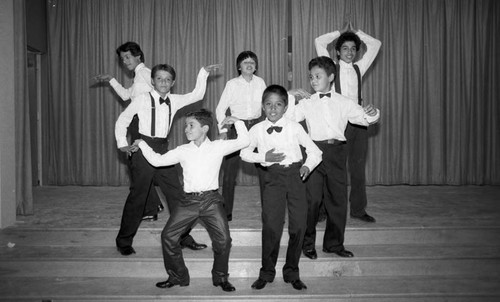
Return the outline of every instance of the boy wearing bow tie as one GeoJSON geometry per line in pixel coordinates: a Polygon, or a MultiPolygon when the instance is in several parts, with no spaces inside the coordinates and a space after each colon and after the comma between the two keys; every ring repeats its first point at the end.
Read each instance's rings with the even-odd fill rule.
{"type": "Polygon", "coordinates": [[[262,98],[262,106],[266,119],[252,127],[249,132],[250,140],[250,145],[241,151],[240,155],[243,160],[252,163],[258,163],[265,168],[261,175],[263,184],[262,199],[262,266],[260,270],[259,277],[251,286],[255,289],[261,289],[274,280],[276,273],[275,268],[277,261],[285,217],[285,210],[288,209],[288,223],[289,241],[283,273],[284,281],[292,284],[293,288],[300,290],[307,289],[306,285],[300,280],[299,271],[299,262],[307,218],[307,207],[306,190],[304,182],[310,173],[321,161],[321,152],[308,136],[302,126],[296,122],[283,117],[288,105],[288,95],[286,89],[278,85],[271,85],[264,90],[262,98]],[[306,150],[307,158],[304,163],[300,147],[302,145],[306,150]],[[253,152],[257,148],[258,152],[253,152]]]}
{"type": "MultiPolygon", "coordinates": [[[[206,82],[210,71],[214,70],[220,66],[212,65],[202,68],[199,72],[195,88],[192,92],[183,95],[170,93],[170,89],[174,86],[176,74],[174,68],[166,64],[158,64],[152,69],[151,80],[154,89],[150,92],[142,94],[134,98],[130,105],[120,114],[115,125],[115,136],[119,150],[128,154],[131,158],[131,178],[130,191],[124,206],[120,229],[116,239],[116,245],[119,252],[125,256],[135,253],[132,243],[142,219],[142,214],[146,205],[147,195],[154,183],[158,184],[167,199],[170,213],[176,208],[175,203],[182,198],[182,189],[175,166],[156,168],[150,165],[136,145],[129,145],[127,139],[127,128],[136,114],[139,119],[139,135],[145,141],[157,152],[162,154],[168,152],[168,135],[175,112],[183,107],[203,99],[206,88],[206,82]]],[[[206,245],[196,243],[192,237],[186,234],[181,242],[181,246],[196,250],[206,248],[206,245]]]]}
{"type": "Polygon", "coordinates": [[[309,74],[310,84],[316,93],[307,99],[303,99],[295,106],[291,105],[286,115],[292,117],[298,122],[306,120],[309,136],[323,153],[323,160],[316,170],[312,172],[306,184],[307,188],[308,210],[307,228],[304,240],[303,251],[306,256],[312,259],[317,259],[317,254],[315,249],[316,233],[316,225],[318,221],[319,209],[323,198],[327,215],[326,227],[323,242],[323,252],[328,253],[334,253],[342,257],[353,257],[353,253],[343,248],[347,211],[347,183],[346,160],[347,154],[345,132],[348,122],[359,125],[367,126],[378,121],[380,114],[379,110],[370,105],[362,107],[348,98],[332,91],[332,84],[335,78],[336,70],[335,65],[331,58],[323,56],[312,59],[309,63],[309,74]],[[322,197],[325,190],[325,198],[322,197]],[[326,186],[326,190],[322,189],[326,186]]]}

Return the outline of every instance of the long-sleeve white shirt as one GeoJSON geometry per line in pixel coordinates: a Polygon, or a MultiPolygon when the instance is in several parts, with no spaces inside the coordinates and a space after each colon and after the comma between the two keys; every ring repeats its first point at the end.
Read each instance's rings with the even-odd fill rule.
{"type": "Polygon", "coordinates": [[[266,162],[265,158],[266,152],[274,148],[276,153],[284,153],[285,159],[277,164],[286,166],[296,162],[302,161],[303,157],[300,148],[302,145],[306,150],[307,158],[304,164],[311,172],[322,160],[322,152],[309,137],[303,128],[300,124],[283,117],[274,124],[267,119],[253,126],[249,131],[250,141],[250,145],[239,153],[243,161],[254,163],[258,163],[264,166],[269,166],[277,163],[274,162],[266,162]],[[272,126],[277,126],[282,127],[281,132],[273,131],[270,135],[266,130],[272,126]],[[258,152],[253,151],[257,148],[258,152]]]}
{"type": "Polygon", "coordinates": [[[132,86],[128,88],[124,88],[114,77],[109,82],[110,85],[120,97],[124,101],[131,99],[139,95],[153,90],[151,78],[151,70],[143,63],[139,63],[136,67],[134,71],[135,74],[132,86]]]}
{"type": "Polygon", "coordinates": [[[218,140],[212,141],[208,138],[199,146],[192,142],[178,147],[162,155],[154,152],[144,140],[139,145],[145,158],[154,166],[168,166],[180,163],[183,169],[184,191],[188,193],[214,190],[219,188],[219,172],[222,161],[225,156],[243,148],[247,146],[249,142],[248,132],[243,121],[237,121],[235,125],[238,136],[235,140],[218,140]]]}
{"type": "Polygon", "coordinates": [[[252,80],[248,82],[241,76],[232,79],[227,82],[215,111],[220,133],[227,132],[227,128],[223,128],[222,122],[226,116],[226,111],[229,107],[231,111],[231,116],[233,116],[243,120],[250,120],[259,118],[262,113],[261,105],[263,92],[266,88],[266,85],[263,79],[255,75],[252,76],[252,80]]]}
{"type": "MultiPolygon", "coordinates": [[[[341,94],[350,97],[354,102],[358,103],[358,81],[356,73],[353,67],[353,63],[347,63],[341,60],[339,62],[339,71],[338,75],[340,79],[341,94]]],[[[354,63],[359,67],[361,75],[362,77],[371,65],[379,52],[381,45],[380,41],[368,35],[360,30],[355,33],[367,46],[367,50],[361,59],[354,63]]],[[[314,42],[318,56],[326,56],[331,57],[326,47],[341,35],[339,31],[333,31],[335,32],[328,33],[316,38],[314,42]]]]}
{"type": "Polygon", "coordinates": [[[331,91],[331,97],[326,97],[320,98],[318,93],[313,94],[309,99],[301,99],[298,104],[290,103],[285,116],[298,122],[306,120],[309,135],[313,141],[319,141],[332,139],[336,139],[342,141],[346,141],[344,133],[348,122],[364,126],[377,122],[380,117],[380,112],[377,108],[377,113],[374,117],[366,114],[363,108],[351,99],[335,92],[331,91]]]}
{"type": "MultiPolygon", "coordinates": [[[[149,93],[144,93],[134,98],[130,105],[120,114],[115,124],[115,136],[118,148],[120,148],[128,145],[127,136],[127,128],[136,113],[139,117],[139,133],[147,136],[151,136],[151,119],[152,117],[151,98],[149,93]]],[[[198,74],[196,85],[193,91],[185,95],[167,93],[171,103],[171,121],[173,121],[175,113],[183,107],[203,99],[206,89],[206,84],[209,73],[202,67],[198,74]]],[[[169,110],[168,105],[164,103],[160,105],[159,100],[160,96],[156,90],[151,91],[155,104],[155,133],[154,137],[162,138],[166,138],[170,130],[169,119],[169,110]]]]}

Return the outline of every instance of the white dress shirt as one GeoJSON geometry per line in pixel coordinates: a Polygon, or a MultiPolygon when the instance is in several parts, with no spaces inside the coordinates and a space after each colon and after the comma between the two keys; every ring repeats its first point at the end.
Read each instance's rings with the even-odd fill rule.
{"type": "Polygon", "coordinates": [[[243,148],[247,146],[249,142],[248,132],[243,121],[237,121],[235,125],[238,136],[235,140],[218,140],[212,141],[208,138],[198,147],[193,141],[169,151],[163,155],[156,153],[143,140],[139,145],[145,158],[154,166],[168,166],[180,163],[183,169],[184,191],[188,193],[199,192],[219,189],[219,172],[222,161],[225,156],[243,148]]]}
{"type": "MultiPolygon", "coordinates": [[[[358,103],[358,81],[356,73],[352,65],[353,63],[347,63],[339,59],[339,71],[341,94],[350,97],[354,102],[358,103]]],[[[380,41],[368,35],[360,30],[355,33],[367,46],[367,50],[361,59],[354,63],[358,66],[360,70],[361,76],[363,76],[376,57],[380,49],[381,45],[380,41]]],[[[326,47],[341,35],[339,31],[335,31],[323,35],[315,39],[315,45],[318,56],[326,56],[331,57],[326,47]]]]}
{"type": "MultiPolygon", "coordinates": [[[[151,98],[149,93],[144,93],[134,98],[130,105],[121,113],[116,122],[115,127],[115,136],[118,148],[128,146],[127,135],[127,128],[136,113],[139,117],[139,133],[146,136],[151,136],[151,119],[152,115],[151,98]]],[[[206,81],[209,74],[203,67],[199,72],[197,79],[196,85],[193,91],[187,94],[181,95],[168,93],[167,95],[171,103],[171,121],[173,121],[176,112],[183,107],[203,99],[206,89],[206,81]]],[[[154,137],[162,138],[166,138],[170,130],[170,125],[168,123],[169,110],[168,105],[164,103],[160,105],[159,100],[160,96],[156,90],[151,91],[155,104],[155,133],[154,137]]]]}
{"type": "Polygon", "coordinates": [[[219,128],[219,133],[227,132],[227,128],[222,128],[222,122],[226,116],[226,110],[230,108],[232,117],[233,116],[243,120],[250,120],[259,118],[262,113],[261,105],[263,92],[266,88],[266,85],[263,79],[255,75],[252,76],[252,80],[248,82],[241,76],[232,79],[227,82],[216,109],[216,116],[219,128]]]}
{"type": "Polygon", "coordinates": [[[153,90],[151,78],[151,70],[146,67],[144,63],[139,63],[136,67],[134,71],[135,74],[132,86],[128,88],[124,88],[114,77],[108,82],[111,86],[124,102],[139,95],[153,90]]]}
{"type": "Polygon", "coordinates": [[[348,122],[364,126],[377,122],[380,117],[380,112],[377,108],[377,113],[374,117],[366,114],[363,108],[351,99],[337,93],[331,91],[331,97],[326,97],[320,98],[318,93],[313,94],[309,99],[301,99],[298,104],[290,103],[286,112],[285,116],[294,119],[298,122],[306,120],[309,135],[313,141],[318,141],[332,139],[336,139],[342,141],[346,141],[344,134],[348,122]]]}
{"type": "Polygon", "coordinates": [[[278,164],[287,166],[293,163],[301,161],[303,159],[300,146],[305,147],[307,156],[306,162],[304,164],[311,172],[322,160],[322,152],[308,136],[302,126],[298,123],[283,117],[274,124],[267,119],[253,126],[249,131],[250,141],[250,145],[239,153],[243,161],[254,163],[258,163],[264,166],[269,166],[278,163],[272,162],[266,162],[265,158],[266,152],[274,148],[276,153],[284,153],[285,159],[278,164]],[[273,131],[270,135],[266,130],[272,126],[277,126],[282,127],[281,132],[273,131]],[[253,151],[257,148],[258,152],[253,151]]]}

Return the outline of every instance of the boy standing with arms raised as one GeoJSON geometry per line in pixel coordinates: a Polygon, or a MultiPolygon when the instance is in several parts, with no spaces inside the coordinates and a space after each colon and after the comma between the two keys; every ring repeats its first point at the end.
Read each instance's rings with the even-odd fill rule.
{"type": "Polygon", "coordinates": [[[304,182],[311,172],[321,161],[321,152],[310,139],[301,125],[293,121],[283,117],[288,105],[288,95],[286,89],[277,85],[271,85],[265,89],[262,98],[262,107],[267,119],[250,128],[250,145],[241,151],[241,156],[244,161],[261,164],[264,168],[261,174],[263,186],[262,197],[262,266],[257,280],[252,284],[252,288],[260,290],[265,287],[267,283],[273,282],[276,274],[275,269],[278,257],[286,210],[288,208],[288,225],[289,241],[283,273],[284,282],[292,284],[293,288],[300,290],[308,288],[300,279],[299,272],[299,263],[307,218],[307,209],[306,188],[304,182]],[[300,146],[306,147],[307,159],[304,164],[300,146]],[[257,148],[258,152],[253,151],[257,148]]]}
{"type": "Polygon", "coordinates": [[[317,259],[317,254],[315,249],[316,233],[316,225],[318,221],[320,204],[323,198],[327,216],[326,227],[323,242],[323,251],[327,253],[334,253],[342,257],[353,257],[353,253],[343,248],[347,211],[347,204],[346,139],[344,133],[348,122],[366,126],[377,121],[380,115],[379,110],[370,105],[363,108],[350,99],[332,91],[332,84],[335,78],[335,63],[328,57],[316,57],[309,62],[309,77],[311,85],[315,92],[309,99],[303,99],[295,106],[290,106],[288,114],[294,117],[296,121],[306,120],[309,135],[323,153],[323,161],[311,174],[307,182],[308,215],[307,228],[303,246],[303,251],[306,256],[312,259],[317,259]],[[325,190],[325,198],[322,197],[325,190]]]}
{"type": "MultiPolygon", "coordinates": [[[[380,41],[368,35],[360,30],[354,31],[350,22],[341,30],[325,34],[315,39],[315,45],[318,56],[329,56],[327,45],[337,39],[335,47],[338,61],[337,68],[337,75],[335,79],[335,92],[351,98],[355,102],[362,106],[361,88],[362,77],[374,61],[380,49],[381,45],[380,41]],[[366,52],[361,59],[355,62],[359,50],[362,42],[367,46],[366,52]]],[[[368,130],[366,126],[348,123],[345,134],[347,142],[347,154],[351,188],[349,196],[350,206],[350,217],[358,219],[367,222],[376,222],[375,218],[370,215],[366,212],[367,202],[365,178],[365,170],[368,145],[368,130]]]]}
{"type": "MultiPolygon", "coordinates": [[[[138,95],[120,115],[115,125],[115,135],[119,150],[131,156],[131,179],[130,192],[125,203],[119,232],[116,239],[117,250],[123,255],[127,256],[136,253],[132,246],[133,239],[140,225],[148,193],[154,182],[160,187],[168,202],[169,211],[173,211],[182,194],[182,190],[175,166],[156,168],[150,165],[135,145],[129,145],[127,139],[127,128],[135,115],[139,116],[139,133],[142,139],[149,143],[155,151],[162,154],[168,152],[168,135],[176,111],[183,107],[203,99],[206,88],[206,82],[210,71],[216,69],[219,65],[213,65],[202,68],[198,75],[195,89],[190,93],[182,95],[169,93],[175,82],[176,74],[174,68],[165,64],[161,64],[154,67],[151,73],[154,90],[149,93],[138,95]]],[[[206,248],[206,245],[196,243],[192,237],[185,234],[182,245],[195,250],[206,248]]]]}
{"type": "Polygon", "coordinates": [[[185,128],[186,136],[190,143],[178,147],[162,155],[155,152],[145,141],[139,140],[134,144],[140,147],[146,159],[154,166],[158,167],[180,163],[183,169],[184,183],[184,191],[179,202],[179,206],[175,208],[162,232],[161,238],[165,268],[169,276],[168,280],[155,284],[161,288],[169,288],[177,285],[182,286],[188,286],[190,281],[189,273],[183,259],[181,247],[179,243],[181,234],[192,228],[198,219],[202,220],[212,240],[214,255],[214,262],[212,272],[212,281],[214,286],[219,286],[225,291],[235,291],[234,287],[228,280],[228,265],[231,241],[226,213],[224,209],[222,196],[218,193],[219,183],[218,183],[220,167],[224,156],[246,147],[249,142],[247,130],[244,123],[235,117],[226,117],[222,124],[227,125],[234,124],[237,132],[237,139],[231,140],[218,140],[212,141],[206,137],[213,122],[213,118],[210,112],[205,110],[200,110],[186,115],[185,128]]]}

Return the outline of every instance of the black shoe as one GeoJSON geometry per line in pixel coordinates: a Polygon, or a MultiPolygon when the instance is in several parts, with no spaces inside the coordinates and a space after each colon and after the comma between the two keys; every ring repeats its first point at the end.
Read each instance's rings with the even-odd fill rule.
{"type": "Polygon", "coordinates": [[[341,257],[348,258],[354,257],[353,253],[349,251],[344,249],[337,251],[332,251],[325,249],[323,249],[323,252],[328,253],[334,253],[341,257]]]}
{"type": "Polygon", "coordinates": [[[193,241],[187,244],[182,244],[181,242],[181,247],[184,248],[188,248],[192,250],[201,250],[207,248],[207,245],[205,244],[200,244],[198,243],[193,240],[193,241]]]}
{"type": "Polygon", "coordinates": [[[161,202],[158,206],[158,213],[162,212],[164,209],[164,207],[162,203],[161,202]]]}
{"type": "Polygon", "coordinates": [[[259,277],[251,286],[251,288],[259,290],[264,288],[265,287],[267,283],[272,283],[272,281],[266,281],[264,280],[259,277]]]}
{"type": "Polygon", "coordinates": [[[219,286],[221,287],[223,291],[228,292],[235,291],[235,287],[228,281],[220,281],[222,282],[214,283],[212,284],[216,287],[219,286]]]}
{"type": "Polygon", "coordinates": [[[315,249],[313,248],[314,249],[304,250],[303,253],[304,255],[309,258],[315,260],[313,259],[317,259],[317,253],[315,249]]]}
{"type": "Polygon", "coordinates": [[[161,288],[170,288],[174,286],[178,285],[182,287],[190,285],[189,284],[189,282],[184,283],[178,282],[180,281],[175,281],[168,279],[168,280],[161,282],[156,283],[156,287],[161,288]]]}
{"type": "Polygon", "coordinates": [[[287,283],[291,283],[294,289],[299,290],[303,290],[307,289],[307,286],[299,279],[291,281],[284,281],[287,283]]]}
{"type": "Polygon", "coordinates": [[[366,213],[364,215],[360,216],[355,216],[351,215],[350,214],[351,218],[358,219],[365,222],[374,223],[376,222],[375,218],[371,216],[366,213]]]}
{"type": "Polygon", "coordinates": [[[227,221],[229,221],[227,222],[232,221],[232,214],[228,214],[227,217],[227,221]]]}
{"type": "Polygon", "coordinates": [[[127,256],[131,255],[136,253],[133,247],[132,246],[128,246],[126,247],[117,247],[117,249],[122,255],[127,256]]]}
{"type": "Polygon", "coordinates": [[[144,216],[142,217],[142,221],[153,222],[153,221],[157,221],[158,220],[158,216],[157,214],[155,215],[150,215],[144,216]]]}

